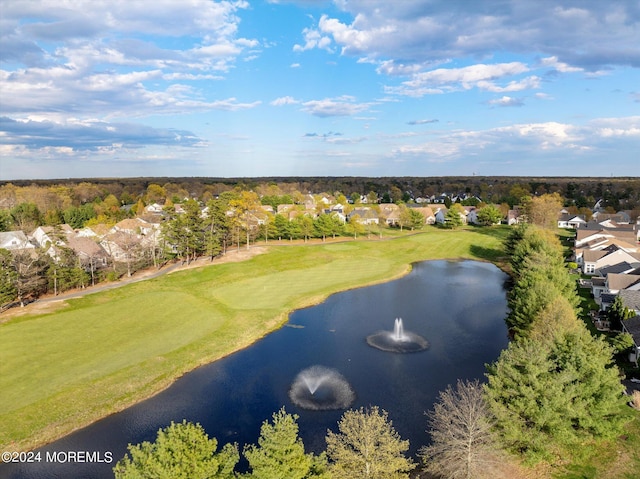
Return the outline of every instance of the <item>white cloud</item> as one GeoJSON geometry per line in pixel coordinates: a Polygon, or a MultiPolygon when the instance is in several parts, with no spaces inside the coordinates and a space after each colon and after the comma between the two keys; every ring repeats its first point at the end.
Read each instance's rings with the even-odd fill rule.
{"type": "Polygon", "coordinates": [[[328,98],[321,100],[316,100],[308,101],[303,103],[303,111],[319,117],[344,116],[349,116],[368,110],[371,104],[367,103],[356,103],[354,98],[350,96],[343,96],[335,98],[328,98]]]}
{"type": "Polygon", "coordinates": [[[273,106],[280,106],[300,103],[299,101],[290,96],[284,96],[286,97],[281,97],[276,99],[269,103],[273,106]]]}
{"type": "Polygon", "coordinates": [[[552,56],[551,57],[543,58],[540,62],[541,66],[546,67],[552,68],[557,71],[562,73],[583,72],[584,70],[583,68],[570,66],[566,63],[558,61],[558,56],[552,56]]]}
{"type": "Polygon", "coordinates": [[[523,106],[523,100],[519,99],[508,96],[504,96],[500,98],[488,101],[488,104],[498,106],[504,107],[517,106],[523,106]]]}
{"type": "Polygon", "coordinates": [[[396,145],[392,150],[392,155],[399,158],[406,156],[417,158],[436,159],[451,161],[464,159],[476,155],[481,157],[486,153],[494,157],[490,161],[496,161],[500,158],[511,159],[530,159],[555,158],[574,159],[582,155],[588,154],[601,156],[604,151],[609,151],[612,147],[629,151],[638,151],[640,147],[640,116],[618,118],[602,118],[593,120],[582,125],[556,122],[524,123],[482,130],[466,130],[433,132],[428,135],[433,139],[426,142],[420,140],[420,136],[406,136],[397,138],[405,141],[396,145]]]}
{"type": "Polygon", "coordinates": [[[458,68],[441,68],[425,72],[414,73],[409,80],[403,82],[399,87],[386,87],[385,91],[389,93],[419,97],[428,94],[439,94],[451,91],[464,90],[469,90],[473,88],[494,92],[510,92],[539,87],[540,79],[536,76],[532,76],[519,80],[512,81],[503,86],[496,84],[495,80],[508,76],[518,75],[529,71],[529,67],[521,62],[512,62],[508,63],[488,64],[479,64],[458,68]]]}
{"type": "Polygon", "coordinates": [[[3,35],[1,41],[8,40],[16,48],[11,53],[11,64],[20,66],[2,72],[3,112],[10,115],[33,114],[48,114],[51,120],[67,111],[77,115],[94,115],[106,117],[181,113],[191,109],[200,110],[216,109],[233,110],[255,107],[257,102],[241,103],[233,99],[204,99],[203,91],[175,83],[182,81],[196,82],[219,79],[232,68],[238,57],[253,58],[260,43],[254,39],[238,37],[239,11],[250,7],[247,1],[221,1],[195,0],[185,3],[157,0],[151,9],[146,2],[113,2],[105,0],[78,0],[69,9],[52,0],[26,2],[10,2],[3,6],[3,35]],[[167,39],[183,37],[191,37],[191,46],[180,49],[169,49],[167,39]]]}
{"type": "Polygon", "coordinates": [[[451,58],[481,58],[492,54],[497,50],[518,54],[535,53],[555,59],[552,67],[565,72],[584,70],[597,71],[611,65],[640,66],[640,31],[637,27],[640,14],[634,3],[623,0],[612,0],[605,2],[579,2],[579,8],[574,7],[575,2],[564,0],[553,2],[527,2],[492,0],[477,2],[456,2],[448,0],[405,0],[398,2],[379,0],[336,0],[336,5],[354,18],[351,22],[323,15],[317,25],[317,35],[330,37],[341,49],[341,53],[380,62],[382,71],[389,70],[390,62],[398,62],[405,70],[428,61],[445,61],[451,58]]]}
{"type": "Polygon", "coordinates": [[[293,51],[297,52],[301,52],[315,48],[323,49],[331,51],[331,38],[327,36],[323,35],[317,30],[310,28],[305,28],[303,31],[303,36],[305,41],[304,45],[294,44],[293,51]]]}

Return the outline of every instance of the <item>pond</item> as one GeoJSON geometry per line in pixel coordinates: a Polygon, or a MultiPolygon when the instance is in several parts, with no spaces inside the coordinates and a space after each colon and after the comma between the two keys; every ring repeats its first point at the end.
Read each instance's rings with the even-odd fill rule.
{"type": "Polygon", "coordinates": [[[183,419],[202,424],[209,435],[220,442],[257,443],[261,423],[284,405],[289,413],[299,414],[300,433],[307,450],[324,451],[327,429],[337,430],[337,424],[344,410],[312,410],[296,405],[289,396],[290,387],[300,372],[314,366],[330,369],[347,381],[354,393],[350,408],[375,405],[387,411],[400,437],[410,440],[412,454],[429,441],[425,412],[431,408],[439,392],[458,379],[484,379],[485,363],[495,361],[509,341],[504,320],[507,313],[505,283],[507,276],[492,264],[470,261],[431,261],[415,264],[411,273],[398,280],[335,294],[319,305],[291,313],[287,325],[248,348],[183,376],[165,391],[120,413],[108,417],[40,449],[43,460],[38,464],[0,466],[0,476],[12,478],[112,478],[112,467],[126,452],[127,444],[154,439],[158,429],[183,419]],[[429,343],[426,350],[404,354],[384,351],[370,346],[366,337],[381,331],[393,332],[396,318],[402,318],[404,333],[422,337],[429,343]],[[108,452],[113,456],[113,462],[81,463],[69,461],[68,451],[85,451],[100,454],[93,459],[108,459],[108,452]],[[44,461],[46,452],[54,452],[61,464],[44,461]]]}

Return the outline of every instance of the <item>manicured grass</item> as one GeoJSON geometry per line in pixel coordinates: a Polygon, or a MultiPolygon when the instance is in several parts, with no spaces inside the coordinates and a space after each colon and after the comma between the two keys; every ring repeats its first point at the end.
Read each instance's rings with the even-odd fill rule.
{"type": "Polygon", "coordinates": [[[4,449],[26,449],[45,443],[158,392],[187,371],[247,346],[264,335],[282,325],[291,310],[319,302],[336,291],[391,279],[407,272],[412,262],[440,258],[472,258],[496,261],[502,256],[501,240],[509,231],[505,228],[446,231],[431,228],[423,233],[385,241],[365,241],[299,246],[273,246],[268,252],[245,262],[219,264],[180,272],[69,301],[68,307],[50,314],[20,317],[0,325],[0,442],[4,449]]]}

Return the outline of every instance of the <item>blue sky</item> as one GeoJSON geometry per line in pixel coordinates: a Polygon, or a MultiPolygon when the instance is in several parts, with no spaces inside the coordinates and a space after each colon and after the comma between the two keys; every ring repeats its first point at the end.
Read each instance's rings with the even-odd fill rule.
{"type": "Polygon", "coordinates": [[[401,0],[359,0],[153,1],[77,0],[72,2],[7,0],[0,11],[0,179],[144,176],[436,176],[451,175],[640,176],[640,2],[623,0],[401,0]]]}

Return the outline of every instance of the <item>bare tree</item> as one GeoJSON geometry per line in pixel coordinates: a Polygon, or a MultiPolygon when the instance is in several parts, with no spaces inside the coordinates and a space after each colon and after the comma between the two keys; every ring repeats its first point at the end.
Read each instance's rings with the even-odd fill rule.
{"type": "Polygon", "coordinates": [[[428,417],[432,444],[421,449],[419,454],[423,460],[427,471],[440,477],[448,479],[501,477],[495,467],[498,462],[497,448],[491,430],[493,424],[489,410],[484,398],[482,385],[476,380],[472,382],[458,381],[455,391],[450,385],[439,396],[439,401],[434,404],[434,409],[426,413],[428,417]]]}

